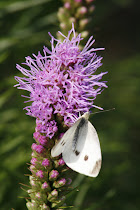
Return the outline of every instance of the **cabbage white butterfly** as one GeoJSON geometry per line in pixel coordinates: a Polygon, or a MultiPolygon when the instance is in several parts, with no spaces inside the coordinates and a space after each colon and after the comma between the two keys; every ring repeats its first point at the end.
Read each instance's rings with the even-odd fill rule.
{"type": "Polygon", "coordinates": [[[87,112],[77,119],[77,120],[65,133],[58,143],[52,148],[51,153],[52,157],[56,157],[62,153],[62,156],[67,166],[73,170],[82,174],[92,177],[96,177],[98,174],[100,170],[101,166],[101,152],[99,140],[97,133],[95,129],[91,123],[88,120],[90,114],[91,113],[87,112]]]}

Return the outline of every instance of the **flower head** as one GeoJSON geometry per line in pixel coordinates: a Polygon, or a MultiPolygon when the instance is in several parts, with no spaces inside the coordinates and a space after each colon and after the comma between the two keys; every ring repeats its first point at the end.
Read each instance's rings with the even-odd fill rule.
{"type": "MultiPolygon", "coordinates": [[[[37,127],[36,128],[36,132],[42,133],[46,137],[52,138],[57,131],[58,127],[57,123],[54,117],[58,114],[63,118],[65,124],[69,126],[73,123],[76,117],[78,117],[79,112],[84,112],[89,111],[90,108],[95,107],[94,100],[98,94],[100,94],[103,88],[107,87],[104,81],[100,81],[102,77],[107,72],[95,74],[97,68],[101,66],[101,59],[103,58],[97,56],[95,51],[100,50],[98,49],[90,48],[94,42],[93,37],[91,37],[81,52],[79,48],[79,44],[82,39],[80,35],[76,36],[75,31],[73,26],[68,35],[63,42],[56,39],[51,35],[51,45],[52,49],[51,52],[48,48],[44,47],[43,51],[44,55],[42,55],[39,51],[38,55],[33,54],[34,58],[26,57],[26,62],[22,64],[27,67],[27,69],[17,64],[17,69],[23,73],[24,77],[15,77],[19,84],[15,85],[20,89],[23,89],[29,91],[29,96],[24,96],[29,98],[28,102],[32,102],[30,105],[25,107],[27,114],[36,118],[37,127]],[[53,43],[56,42],[56,45],[53,43]]],[[[40,143],[44,146],[44,139],[40,139],[40,143]]],[[[33,135],[36,137],[39,134],[37,133],[33,135]]],[[[59,33],[63,36],[65,35],[59,33]]]]}

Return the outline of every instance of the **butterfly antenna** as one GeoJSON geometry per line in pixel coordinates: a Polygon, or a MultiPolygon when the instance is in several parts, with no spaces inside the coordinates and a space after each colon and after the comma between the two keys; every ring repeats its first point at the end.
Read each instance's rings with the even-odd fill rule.
{"type": "Polygon", "coordinates": [[[79,117],[81,117],[81,114],[79,110],[79,117]]]}
{"type": "Polygon", "coordinates": [[[111,109],[101,111],[93,113],[91,114],[95,114],[105,112],[111,111],[115,110],[115,108],[111,108],[111,109]]]}

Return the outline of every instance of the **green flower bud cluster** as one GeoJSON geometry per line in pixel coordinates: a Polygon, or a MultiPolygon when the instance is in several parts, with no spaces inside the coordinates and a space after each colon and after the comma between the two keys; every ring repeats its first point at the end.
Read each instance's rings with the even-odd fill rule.
{"type": "Polygon", "coordinates": [[[63,206],[63,205],[65,201],[65,195],[69,190],[70,192],[70,183],[71,185],[70,179],[68,174],[68,170],[69,170],[62,158],[60,157],[52,159],[51,156],[50,151],[50,144],[48,139],[47,139],[42,142],[45,142],[44,147],[40,144],[42,137],[40,133],[36,132],[34,134],[35,141],[37,142],[32,144],[32,151],[33,149],[31,163],[29,169],[31,171],[32,175],[29,176],[31,188],[27,191],[30,197],[30,201],[29,199],[27,199],[27,203],[26,205],[29,210],[57,209],[59,207],[63,206]]]}
{"type": "MultiPolygon", "coordinates": [[[[67,33],[71,28],[72,23],[74,23],[75,28],[78,33],[81,33],[81,37],[84,38],[88,38],[90,28],[90,24],[92,19],[91,17],[94,11],[95,7],[93,4],[93,1],[95,0],[63,0],[64,4],[64,6],[60,8],[59,9],[58,14],[58,18],[60,22],[60,24],[61,32],[66,35],[67,33]]],[[[58,34],[56,35],[59,37],[57,38],[62,40],[62,37],[58,34]]]]}

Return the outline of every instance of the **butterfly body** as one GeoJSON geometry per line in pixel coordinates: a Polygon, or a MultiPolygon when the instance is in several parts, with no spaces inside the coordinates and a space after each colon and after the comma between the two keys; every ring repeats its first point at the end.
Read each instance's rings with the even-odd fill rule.
{"type": "Polygon", "coordinates": [[[89,116],[89,112],[86,112],[85,114],[78,118],[78,119],[65,133],[58,143],[52,148],[51,153],[52,157],[56,157],[62,153],[62,156],[67,166],[74,170],[75,171],[88,176],[92,177],[96,177],[98,174],[100,170],[101,166],[101,152],[100,145],[97,133],[95,129],[92,124],[88,121],[89,116]]]}

